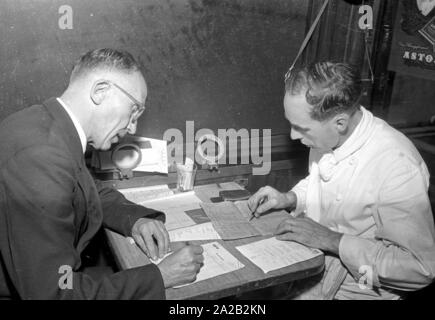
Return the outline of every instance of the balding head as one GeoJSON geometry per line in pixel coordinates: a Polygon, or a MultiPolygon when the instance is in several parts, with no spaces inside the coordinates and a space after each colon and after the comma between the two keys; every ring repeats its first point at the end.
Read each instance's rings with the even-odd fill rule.
{"type": "Polygon", "coordinates": [[[104,72],[113,72],[131,74],[131,73],[140,71],[140,66],[136,61],[131,54],[125,51],[111,49],[109,48],[103,48],[90,51],[85,54],[78,59],[73,68],[70,78],[70,84],[92,74],[104,72]]]}

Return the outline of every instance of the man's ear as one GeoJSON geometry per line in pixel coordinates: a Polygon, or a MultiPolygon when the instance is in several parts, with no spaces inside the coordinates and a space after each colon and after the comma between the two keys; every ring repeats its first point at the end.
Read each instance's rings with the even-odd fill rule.
{"type": "Polygon", "coordinates": [[[93,101],[95,105],[99,105],[103,102],[106,97],[107,92],[108,88],[109,90],[110,84],[108,81],[104,80],[99,80],[95,81],[91,89],[90,96],[91,100],[93,101]]]}
{"type": "Polygon", "coordinates": [[[337,114],[334,118],[334,123],[336,127],[338,133],[343,134],[344,134],[348,131],[349,123],[349,115],[346,113],[339,113],[341,114],[337,114]]]}

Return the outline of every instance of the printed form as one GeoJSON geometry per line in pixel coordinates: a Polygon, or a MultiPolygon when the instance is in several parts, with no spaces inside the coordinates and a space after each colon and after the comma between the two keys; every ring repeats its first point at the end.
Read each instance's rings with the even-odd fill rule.
{"type": "Polygon", "coordinates": [[[249,223],[249,222],[232,202],[226,201],[219,203],[201,203],[201,206],[206,214],[210,219],[213,225],[216,230],[224,240],[231,240],[252,237],[262,235],[259,231],[249,223]]]}
{"type": "Polygon", "coordinates": [[[208,240],[217,240],[222,238],[220,236],[214,228],[211,222],[206,223],[198,224],[184,228],[180,228],[168,231],[170,240],[171,242],[182,241],[208,240]]]}
{"type": "Polygon", "coordinates": [[[186,214],[186,211],[197,209],[201,208],[200,207],[201,200],[195,195],[194,191],[190,191],[192,192],[179,193],[159,199],[147,201],[142,203],[140,203],[146,207],[164,212],[166,215],[166,220],[165,225],[167,230],[170,231],[175,229],[182,228],[195,225],[196,224],[189,215],[186,214]]]}
{"type": "Polygon", "coordinates": [[[189,226],[195,225],[195,223],[186,213],[186,211],[197,209],[199,209],[201,200],[195,195],[194,191],[174,194],[166,185],[162,186],[125,189],[119,191],[129,200],[145,207],[164,212],[166,216],[165,226],[168,231],[189,226]]]}
{"type": "Polygon", "coordinates": [[[203,254],[204,258],[204,265],[200,270],[197,276],[196,282],[214,277],[240,269],[245,266],[229,252],[218,242],[213,242],[202,245],[204,250],[203,254]]]}
{"type": "MultiPolygon", "coordinates": [[[[281,222],[289,217],[289,213],[284,210],[273,210],[275,211],[268,212],[264,214],[257,218],[255,218],[249,223],[264,236],[274,235],[278,226],[281,222]]],[[[246,201],[235,201],[234,204],[244,217],[249,220],[252,216],[252,212],[249,208],[246,201]]]]}
{"type": "Polygon", "coordinates": [[[236,247],[240,252],[266,273],[295,264],[299,262],[307,260],[323,254],[319,249],[313,249],[292,241],[285,241],[277,240],[275,237],[267,239],[258,241],[245,245],[236,247]]]}

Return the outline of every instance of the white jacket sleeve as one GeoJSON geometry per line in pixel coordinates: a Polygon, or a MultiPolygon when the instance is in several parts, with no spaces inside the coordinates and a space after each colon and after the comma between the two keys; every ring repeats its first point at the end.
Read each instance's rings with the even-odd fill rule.
{"type": "Polygon", "coordinates": [[[306,210],[306,196],[309,176],[307,176],[307,177],[299,181],[291,190],[295,193],[297,198],[297,202],[296,207],[294,211],[294,216],[298,216],[299,215],[306,210]]]}
{"type": "Polygon", "coordinates": [[[435,240],[434,223],[427,191],[427,178],[421,168],[401,153],[390,164],[390,168],[383,168],[386,172],[380,188],[378,202],[373,210],[373,216],[377,227],[375,238],[364,238],[345,234],[340,241],[339,254],[342,261],[357,280],[364,275],[373,286],[381,286],[402,290],[417,290],[429,284],[435,276],[435,240]]]}
{"type": "MultiPolygon", "coordinates": [[[[296,194],[297,200],[297,204],[295,210],[293,211],[293,215],[295,216],[299,216],[300,214],[306,210],[306,198],[309,179],[309,174],[308,176],[298,182],[291,190],[292,191],[296,194]]],[[[311,165],[313,161],[317,161],[320,159],[321,155],[313,149],[310,149],[308,165],[309,171],[311,171],[311,165]]]]}

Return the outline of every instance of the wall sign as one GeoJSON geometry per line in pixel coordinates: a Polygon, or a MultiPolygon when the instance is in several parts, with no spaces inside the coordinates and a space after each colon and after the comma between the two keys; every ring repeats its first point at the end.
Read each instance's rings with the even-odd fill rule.
{"type": "Polygon", "coordinates": [[[389,69],[396,72],[418,77],[435,80],[435,0],[401,0],[399,4],[394,30],[393,41],[390,56],[389,69]]]}

